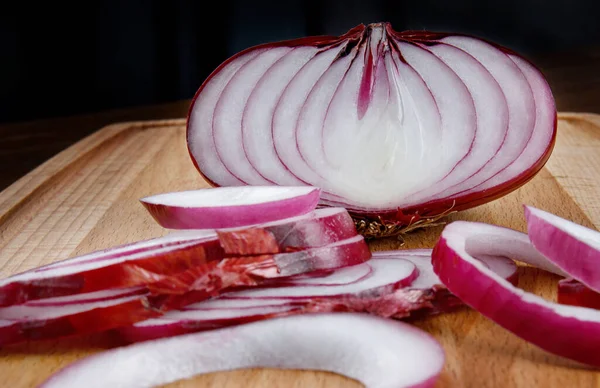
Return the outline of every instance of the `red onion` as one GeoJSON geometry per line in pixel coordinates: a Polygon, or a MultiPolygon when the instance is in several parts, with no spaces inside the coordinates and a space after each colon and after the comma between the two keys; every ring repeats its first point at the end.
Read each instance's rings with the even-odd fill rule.
{"type": "Polygon", "coordinates": [[[175,229],[207,229],[237,227],[269,222],[306,214],[317,206],[320,195],[320,189],[309,187],[274,187],[216,188],[179,192],[173,192],[155,195],[141,199],[142,203],[159,224],[166,228],[175,229]]]}
{"type": "Polygon", "coordinates": [[[51,377],[41,387],[45,388],[96,387],[148,387],[161,385],[205,373],[247,368],[268,367],[273,368],[330,371],[357,380],[370,388],[397,387],[433,387],[443,367],[445,358],[444,352],[438,342],[428,334],[413,326],[399,322],[361,314],[323,314],[289,317],[262,321],[236,327],[146,342],[116,349],[93,355],[69,366],[51,377]]]}
{"type": "Polygon", "coordinates": [[[573,278],[579,281],[595,291],[600,291],[600,233],[573,222],[536,208],[525,206],[525,213],[527,221],[528,234],[533,246],[559,268],[573,278]]]}
{"type": "Polygon", "coordinates": [[[556,111],[551,91],[542,74],[531,64],[512,51],[469,36],[423,32],[395,32],[388,22],[357,26],[341,37],[317,37],[270,43],[250,48],[231,57],[215,70],[199,89],[190,108],[187,126],[187,143],[193,162],[206,179],[218,186],[308,185],[322,188],[321,204],[345,207],[354,213],[370,216],[400,216],[396,222],[409,222],[417,217],[443,214],[449,210],[461,210],[493,200],[521,186],[539,171],[550,155],[555,139],[556,111]]]}
{"type": "MultiPolygon", "coordinates": [[[[447,225],[433,251],[432,258],[434,269],[445,286],[465,303],[508,330],[545,350],[564,357],[595,366],[600,366],[600,354],[597,350],[600,345],[600,311],[584,308],[556,304],[517,288],[474,257],[473,246],[480,253],[499,255],[501,251],[519,253],[522,261],[534,261],[539,259],[539,254],[533,254],[530,260],[525,260],[534,251],[508,242],[503,246],[496,241],[486,245],[484,237],[493,237],[491,226],[483,232],[480,224],[458,221],[447,225]]],[[[499,240],[506,236],[506,228],[497,228],[499,240]]]]}

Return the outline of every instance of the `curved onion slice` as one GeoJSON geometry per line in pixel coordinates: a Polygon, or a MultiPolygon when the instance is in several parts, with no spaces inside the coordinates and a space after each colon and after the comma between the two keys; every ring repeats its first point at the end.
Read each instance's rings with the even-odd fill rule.
{"type": "Polygon", "coordinates": [[[224,298],[231,298],[235,299],[244,298],[248,299],[263,298],[290,298],[305,299],[319,297],[358,294],[368,291],[372,294],[375,290],[386,289],[393,290],[410,285],[418,275],[418,271],[413,263],[405,260],[385,261],[371,259],[368,263],[372,270],[371,275],[357,282],[347,284],[327,286],[312,285],[265,288],[248,290],[232,293],[224,294],[224,298]]]}
{"type": "Polygon", "coordinates": [[[159,312],[153,310],[144,305],[143,298],[148,292],[142,288],[131,288],[127,289],[107,290],[73,296],[59,297],[33,301],[18,305],[0,308],[0,346],[15,343],[31,340],[39,340],[94,333],[122,326],[130,325],[136,322],[159,316],[159,312]]]}
{"type": "MultiPolygon", "coordinates": [[[[433,252],[432,259],[435,272],[446,287],[464,302],[509,331],[549,352],[581,362],[600,367],[600,354],[597,350],[600,345],[600,311],[556,304],[515,287],[473,256],[472,247],[476,246],[481,254],[486,248],[481,244],[480,225],[467,222],[457,221],[446,226],[433,252]],[[472,239],[477,241],[476,245],[471,244],[472,239]]],[[[499,247],[491,243],[488,254],[498,254],[499,247]]],[[[531,254],[532,250],[522,249],[521,259],[531,254]]],[[[498,228],[500,238],[504,238],[502,228],[498,228]]],[[[516,247],[510,247],[510,251],[521,250],[516,247]]],[[[484,236],[493,236],[484,232],[484,236]]],[[[537,260],[535,254],[532,261],[537,260]]]]}
{"type": "Polygon", "coordinates": [[[278,279],[274,280],[272,284],[268,285],[277,287],[286,286],[294,287],[295,286],[339,286],[353,284],[369,277],[372,273],[372,267],[367,263],[355,265],[338,269],[324,276],[319,276],[309,277],[312,273],[305,274],[298,278],[294,277],[278,279]]]}
{"type": "Polygon", "coordinates": [[[323,314],[288,317],[262,321],[215,331],[187,335],[132,345],[94,355],[73,364],[54,375],[43,384],[43,388],[96,387],[149,387],[163,384],[205,373],[246,368],[269,367],[273,368],[330,371],[359,381],[369,388],[398,387],[433,387],[443,367],[445,358],[444,351],[435,339],[425,332],[413,326],[399,322],[361,314],[323,314]]]}
{"type": "Polygon", "coordinates": [[[514,52],[469,36],[422,32],[395,32],[388,22],[357,26],[341,37],[319,37],[269,43],[250,48],[231,57],[215,70],[196,93],[187,122],[187,143],[192,160],[202,175],[216,186],[306,185],[322,188],[321,203],[330,206],[342,206],[354,213],[368,216],[403,214],[424,216],[469,208],[503,196],[531,179],[546,162],[554,145],[556,129],[556,111],[551,91],[543,76],[537,69],[514,52]]]}
{"type": "Polygon", "coordinates": [[[269,222],[306,214],[315,208],[319,202],[320,190],[313,187],[302,186],[292,187],[255,186],[251,187],[232,187],[212,188],[178,192],[172,192],[145,197],[140,200],[149,212],[161,226],[171,229],[212,229],[245,226],[269,222]]]}
{"type": "Polygon", "coordinates": [[[527,222],[528,234],[533,246],[547,258],[571,277],[579,281],[595,291],[600,291],[600,233],[542,210],[526,206],[525,211],[527,222]]]}

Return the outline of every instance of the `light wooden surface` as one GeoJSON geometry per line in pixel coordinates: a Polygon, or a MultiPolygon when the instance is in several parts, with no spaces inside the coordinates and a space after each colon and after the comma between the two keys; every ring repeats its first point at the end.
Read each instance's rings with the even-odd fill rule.
{"type": "MultiPolygon", "coordinates": [[[[106,127],[63,152],[0,193],[0,277],[93,250],[164,234],[138,202],[138,198],[155,193],[203,187],[207,186],[192,165],[186,150],[183,120],[127,123],[106,127]]],[[[436,336],[443,345],[447,354],[447,363],[438,387],[600,387],[600,374],[540,350],[524,342],[473,311],[466,310],[420,321],[415,324],[436,336]]],[[[600,228],[600,115],[560,114],[559,131],[556,148],[547,165],[531,182],[519,190],[495,202],[454,215],[450,218],[482,221],[525,230],[522,203],[528,203],[591,227],[600,228]]],[[[0,387],[34,387],[55,371],[86,355],[116,345],[116,340],[108,335],[101,334],[83,338],[10,346],[0,350],[0,387]]],[[[175,387],[360,387],[359,383],[331,373],[300,371],[244,370],[203,376],[169,385],[175,387]]],[[[531,268],[521,268],[521,287],[551,299],[555,297],[556,277],[531,268]]],[[[432,247],[441,231],[439,227],[411,234],[406,239],[405,248],[432,247]]],[[[372,243],[372,249],[401,248],[396,239],[372,243]]]]}

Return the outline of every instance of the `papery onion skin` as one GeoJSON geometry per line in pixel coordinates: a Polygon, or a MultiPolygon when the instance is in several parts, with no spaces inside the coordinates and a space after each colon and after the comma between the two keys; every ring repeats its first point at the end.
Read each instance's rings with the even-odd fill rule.
{"type": "Polygon", "coordinates": [[[558,282],[557,294],[557,301],[562,304],[596,309],[600,309],[600,293],[597,292],[587,287],[583,284],[573,279],[563,279],[558,282]]]}
{"type": "MultiPolygon", "coordinates": [[[[370,210],[345,203],[343,198],[337,199],[329,193],[324,193],[322,204],[328,206],[345,206],[353,216],[373,220],[385,220],[399,224],[406,224],[453,211],[462,211],[497,199],[515,190],[530,181],[543,167],[552,153],[556,139],[557,119],[556,111],[549,87],[546,82],[543,90],[538,92],[544,94],[544,101],[536,101],[536,105],[551,104],[545,107],[546,113],[552,112],[552,128],[547,128],[551,133],[544,145],[544,149],[523,171],[507,180],[479,191],[469,191],[454,195],[400,208],[394,208],[370,210]]],[[[190,156],[194,165],[201,175],[213,186],[220,186],[217,182],[213,181],[202,169],[195,157],[191,148],[192,116],[195,104],[205,87],[213,77],[234,60],[254,50],[260,50],[281,47],[293,47],[304,46],[323,47],[329,45],[339,45],[346,41],[355,41],[359,39],[370,29],[383,25],[387,34],[403,42],[416,44],[435,45],[436,41],[451,36],[471,37],[464,34],[411,31],[395,32],[389,23],[380,23],[367,26],[360,25],[352,29],[345,34],[338,37],[330,36],[312,37],[267,43],[251,47],[236,54],[225,61],[209,76],[196,92],[188,111],[186,139],[190,156]]],[[[491,45],[504,53],[509,54],[523,60],[531,66],[543,80],[540,70],[513,51],[509,49],[483,39],[475,38],[491,45]]]]}

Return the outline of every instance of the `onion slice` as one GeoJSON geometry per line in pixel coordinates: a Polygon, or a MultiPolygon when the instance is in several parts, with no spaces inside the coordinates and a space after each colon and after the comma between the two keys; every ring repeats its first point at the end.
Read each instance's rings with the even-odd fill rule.
{"type": "Polygon", "coordinates": [[[171,236],[138,242],[91,253],[61,261],[37,268],[0,280],[0,307],[23,303],[33,300],[85,293],[116,288],[142,286],[167,276],[184,271],[202,264],[208,261],[222,258],[224,254],[215,233],[200,234],[183,237],[175,237],[171,236]]]}
{"type": "Polygon", "coordinates": [[[122,326],[127,326],[136,322],[159,316],[159,312],[149,309],[143,302],[147,292],[144,288],[130,288],[126,289],[108,290],[74,296],[59,297],[27,302],[23,304],[0,308],[0,346],[32,340],[38,340],[49,339],[100,332],[122,326]]]}
{"type": "Polygon", "coordinates": [[[145,197],[140,200],[147,210],[161,226],[170,229],[212,229],[245,226],[269,222],[306,214],[314,209],[319,202],[320,192],[318,188],[303,186],[286,187],[260,186],[234,187],[212,188],[178,192],[172,192],[145,197]]]}
{"type": "Polygon", "coordinates": [[[404,323],[361,314],[323,314],[287,317],[257,322],[241,326],[136,344],[91,356],[71,365],[54,375],[43,384],[43,388],[62,387],[150,387],[168,383],[200,374],[246,368],[267,367],[285,369],[318,370],[334,372],[359,381],[369,388],[398,387],[433,387],[444,365],[445,357],[443,349],[429,334],[413,326],[404,323]]]}
{"type": "Polygon", "coordinates": [[[571,277],[579,281],[595,291],[600,291],[600,233],[545,211],[525,205],[525,213],[527,221],[528,234],[533,246],[554,264],[571,277]]]}
{"type": "MultiPolygon", "coordinates": [[[[473,246],[480,253],[497,254],[499,248],[492,243],[488,252],[482,244],[482,236],[494,236],[488,231],[482,233],[479,224],[460,221],[456,221],[445,227],[440,238],[433,251],[432,260],[435,272],[446,287],[464,302],[501,326],[522,338],[549,352],[584,363],[600,367],[600,354],[597,350],[600,345],[600,311],[584,308],[562,305],[548,301],[538,296],[517,288],[474,257],[473,246]],[[479,242],[474,246],[471,241],[479,242]]],[[[518,244],[510,248],[511,251],[520,250],[521,259],[532,253],[530,249],[520,249],[518,244]]],[[[497,228],[499,237],[504,239],[506,232],[501,228],[497,228]]],[[[531,257],[536,260],[537,254],[531,257]]]]}
{"type": "Polygon", "coordinates": [[[263,298],[270,299],[274,298],[297,299],[311,299],[321,297],[328,297],[341,296],[348,297],[351,295],[361,296],[361,293],[377,294],[381,294],[410,285],[419,273],[414,264],[406,260],[397,260],[393,261],[372,259],[367,263],[372,269],[371,274],[360,281],[347,284],[326,286],[314,285],[296,285],[283,287],[258,288],[232,293],[224,294],[225,298],[241,299],[239,298],[252,299],[263,298]]]}

